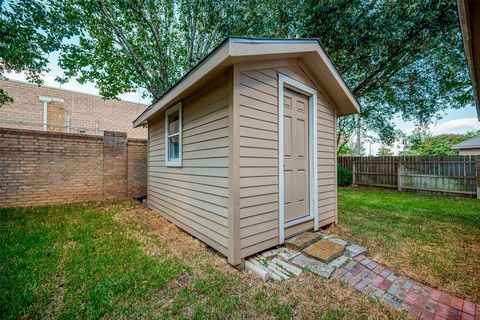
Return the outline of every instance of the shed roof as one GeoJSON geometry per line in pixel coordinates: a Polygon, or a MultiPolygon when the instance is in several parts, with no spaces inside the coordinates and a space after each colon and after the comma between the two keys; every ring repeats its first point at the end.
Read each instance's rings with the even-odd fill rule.
{"type": "Polygon", "coordinates": [[[341,77],[321,45],[319,39],[274,39],[240,38],[226,38],[226,39],[208,55],[202,60],[156,101],[143,112],[133,123],[134,127],[145,124],[150,118],[162,110],[172,105],[197,89],[203,84],[212,79],[233,64],[249,61],[275,59],[300,58],[316,79],[324,88],[328,96],[335,105],[339,116],[360,112],[360,105],[341,77]]]}
{"type": "Polygon", "coordinates": [[[480,148],[480,135],[479,137],[475,137],[468,140],[462,142],[453,146],[453,148],[458,149],[467,149],[476,148],[480,148]]]}

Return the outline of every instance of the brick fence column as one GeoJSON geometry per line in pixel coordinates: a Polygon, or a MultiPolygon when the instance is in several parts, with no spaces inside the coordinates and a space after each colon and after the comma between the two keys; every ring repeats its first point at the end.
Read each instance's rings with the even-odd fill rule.
{"type": "Polygon", "coordinates": [[[127,198],[127,163],[128,159],[127,150],[127,134],[123,132],[119,132],[105,131],[104,134],[103,157],[103,175],[104,189],[103,191],[105,199],[123,199],[127,198]]]}

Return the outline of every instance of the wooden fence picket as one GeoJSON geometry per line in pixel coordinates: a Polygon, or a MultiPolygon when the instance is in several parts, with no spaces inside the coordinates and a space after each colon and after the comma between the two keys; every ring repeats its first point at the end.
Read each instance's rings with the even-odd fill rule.
{"type": "Polygon", "coordinates": [[[350,170],[353,174],[353,181],[355,185],[373,186],[396,189],[400,191],[423,192],[448,194],[480,198],[480,156],[429,156],[425,157],[417,156],[401,156],[373,157],[339,157],[338,161],[340,165],[350,170]]]}

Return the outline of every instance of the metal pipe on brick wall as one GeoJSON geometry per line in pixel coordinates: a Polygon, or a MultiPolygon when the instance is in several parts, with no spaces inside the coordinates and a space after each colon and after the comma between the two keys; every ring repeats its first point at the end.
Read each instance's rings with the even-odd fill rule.
{"type": "Polygon", "coordinates": [[[39,96],[39,100],[43,102],[43,131],[48,131],[48,103],[51,102],[58,102],[63,103],[65,99],[51,97],[45,96],[39,96]]]}
{"type": "Polygon", "coordinates": [[[43,101],[43,131],[48,131],[48,103],[47,101],[43,101]]]}
{"type": "Polygon", "coordinates": [[[67,121],[66,125],[67,133],[70,133],[71,123],[71,115],[67,115],[67,121]]]}

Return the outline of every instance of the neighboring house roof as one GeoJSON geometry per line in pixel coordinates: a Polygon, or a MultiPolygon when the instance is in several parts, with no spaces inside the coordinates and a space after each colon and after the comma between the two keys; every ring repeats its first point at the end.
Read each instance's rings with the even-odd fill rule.
{"type": "Polygon", "coordinates": [[[479,137],[475,137],[468,140],[462,142],[454,146],[453,147],[453,148],[458,149],[467,149],[476,148],[480,148],[480,135],[479,137]]]}
{"type": "Polygon", "coordinates": [[[200,87],[200,85],[212,79],[228,67],[236,63],[259,60],[277,59],[300,58],[316,79],[323,87],[330,98],[337,108],[337,115],[341,116],[360,112],[360,105],[341,77],[321,45],[318,39],[268,39],[246,38],[227,38],[183,77],[161,97],[142,113],[133,123],[134,127],[145,124],[147,120],[158,112],[180,100],[200,87]]]}
{"type": "Polygon", "coordinates": [[[480,0],[457,0],[460,23],[464,45],[465,53],[471,77],[476,104],[478,120],[480,120],[480,0]]]}

